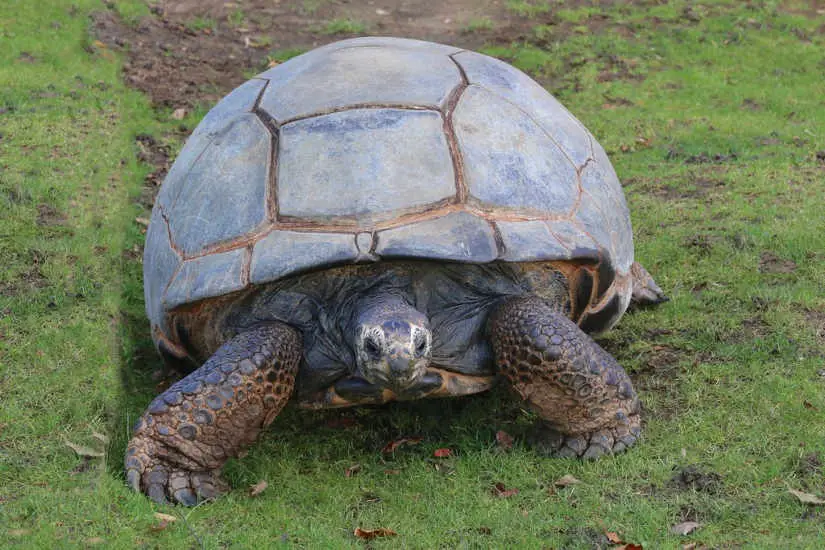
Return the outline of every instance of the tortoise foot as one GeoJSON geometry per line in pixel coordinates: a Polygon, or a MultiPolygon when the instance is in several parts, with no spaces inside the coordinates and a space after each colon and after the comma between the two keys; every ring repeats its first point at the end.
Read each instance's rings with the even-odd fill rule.
{"type": "Polygon", "coordinates": [[[202,366],[155,398],[138,422],[126,452],[125,465],[127,480],[131,487],[146,494],[155,502],[194,505],[203,500],[209,500],[228,490],[228,486],[220,477],[221,468],[229,458],[238,456],[253,443],[262,430],[273,421],[291,396],[302,351],[298,332],[285,325],[275,323],[249,330],[229,340],[202,366]]]}
{"type": "Polygon", "coordinates": [[[637,413],[627,418],[625,422],[614,427],[604,428],[590,433],[574,434],[564,434],[545,421],[539,420],[530,435],[528,441],[539,454],[549,457],[568,458],[596,459],[606,455],[618,454],[635,444],[641,433],[640,419],[637,413]]]}
{"type": "Polygon", "coordinates": [[[153,445],[136,437],[130,444],[127,454],[127,463],[126,475],[129,485],[136,491],[145,493],[150,499],[159,504],[181,504],[187,506],[193,506],[203,501],[213,500],[230,489],[229,485],[221,478],[219,470],[205,471],[190,471],[153,455],[153,445]]]}

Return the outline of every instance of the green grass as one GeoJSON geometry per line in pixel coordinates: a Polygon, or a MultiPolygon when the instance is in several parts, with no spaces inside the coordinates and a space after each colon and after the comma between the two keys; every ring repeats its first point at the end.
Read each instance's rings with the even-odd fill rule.
{"type": "MultiPolygon", "coordinates": [[[[816,453],[825,461],[825,342],[825,228],[825,163],[815,153],[825,150],[824,40],[817,21],[793,14],[774,3],[705,2],[697,22],[684,18],[685,1],[638,8],[621,3],[602,12],[630,33],[582,33],[489,49],[533,74],[575,113],[606,148],[625,186],[633,217],[637,256],[673,298],[666,306],[629,315],[601,341],[633,375],[644,404],[647,424],[643,442],[623,456],[591,463],[541,459],[520,442],[532,417],[500,391],[461,400],[424,402],[344,412],[356,422],[347,428],[329,426],[342,412],[285,412],[245,458],[229,463],[226,475],[236,490],[217,502],[188,510],[156,506],[126,489],[120,464],[131,424],[155,393],[151,374],[159,368],[143,313],[139,253],[144,208],[136,203],[147,167],[137,162],[134,135],[147,132],[164,141],[177,127],[120,81],[120,60],[88,38],[88,13],[105,7],[92,0],[75,0],[73,9],[60,2],[0,4],[0,13],[0,227],[0,547],[8,548],[361,547],[352,529],[386,527],[399,532],[398,538],[374,540],[369,547],[592,548],[607,529],[647,548],[678,548],[689,541],[722,548],[820,548],[825,532],[825,509],[799,505],[786,489],[825,494],[822,469],[806,468],[806,456],[816,453]],[[679,469],[692,464],[722,476],[714,492],[677,488],[669,481],[679,469]],[[424,441],[382,458],[380,448],[396,436],[422,434],[424,441]],[[67,441],[106,451],[106,457],[84,461],[65,445],[67,441]],[[686,538],[671,534],[668,528],[688,516],[703,526],[686,538]],[[496,451],[495,431],[513,433],[518,443],[509,453],[496,451]],[[548,491],[563,474],[574,474],[583,484],[548,491]],[[490,493],[496,481],[521,492],[505,500],[490,493]],[[266,479],[270,487],[256,498],[247,497],[246,486],[266,479]],[[179,520],[158,531],[157,510],[177,515],[179,520]],[[456,457],[436,462],[431,453],[442,446],[454,449],[456,457]],[[771,262],[794,262],[789,273],[770,269],[771,262]],[[343,472],[356,463],[362,470],[350,478],[343,472]]],[[[587,8],[566,12],[557,25],[587,25],[591,18],[587,8]]],[[[121,13],[139,13],[134,4],[125,2],[121,13]]]]}
{"type": "MultiPolygon", "coordinates": [[[[538,15],[547,13],[551,11],[551,0],[508,0],[506,6],[508,10],[520,16],[525,17],[532,18],[538,15]]],[[[560,2],[557,0],[556,0],[555,4],[560,2]]]]}
{"type": "MultiPolygon", "coordinates": [[[[208,17],[196,17],[186,23],[186,26],[190,29],[194,31],[202,31],[206,30],[213,31],[217,28],[217,22],[215,19],[208,17]]],[[[230,21],[232,21],[232,16],[230,16],[230,21]]]]}
{"type": "Polygon", "coordinates": [[[492,30],[494,27],[494,22],[488,17],[478,17],[470,20],[465,27],[465,32],[471,32],[492,30]]]}
{"type": "Polygon", "coordinates": [[[363,34],[366,30],[366,25],[362,22],[348,18],[337,18],[329,21],[318,30],[323,34],[329,35],[348,34],[363,34]]]}

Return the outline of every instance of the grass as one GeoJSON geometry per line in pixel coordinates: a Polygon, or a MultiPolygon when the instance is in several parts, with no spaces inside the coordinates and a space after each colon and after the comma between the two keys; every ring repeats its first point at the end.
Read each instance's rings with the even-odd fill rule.
{"type": "MultiPolygon", "coordinates": [[[[819,548],[825,534],[825,509],[799,504],[787,491],[790,487],[823,496],[825,481],[814,457],[825,460],[825,378],[821,374],[825,352],[825,222],[824,163],[816,154],[825,150],[822,68],[825,41],[816,21],[775,3],[705,2],[697,21],[685,18],[686,1],[638,8],[622,3],[602,11],[631,33],[575,33],[562,40],[538,40],[488,50],[530,71],[573,111],[604,145],[626,187],[636,235],[636,255],[673,299],[663,307],[626,316],[601,342],[630,370],[644,402],[647,424],[643,443],[623,456],[591,463],[541,459],[521,442],[531,418],[501,391],[462,400],[424,402],[344,412],[286,412],[245,459],[230,462],[226,473],[235,490],[217,502],[190,510],[157,507],[126,489],[120,464],[130,425],[154,394],[153,372],[159,368],[143,317],[139,251],[144,207],[137,203],[146,167],[136,160],[135,134],[148,133],[163,141],[177,126],[152,110],[146,99],[122,85],[117,57],[88,38],[88,13],[103,6],[92,0],[75,0],[73,9],[60,2],[0,4],[0,199],[0,397],[0,546],[12,548],[99,547],[359,547],[353,528],[391,527],[399,537],[372,541],[370,547],[457,547],[590,548],[604,543],[605,529],[646,548],[678,548],[691,541],[714,547],[819,548]],[[673,476],[690,464],[722,478],[712,491],[674,485],[673,476]],[[383,458],[379,449],[396,436],[422,434],[424,441],[383,458]],[[703,526],[687,538],[671,534],[670,525],[693,518],[703,526]],[[512,451],[498,452],[493,434],[502,429],[518,438],[512,451]],[[66,441],[105,451],[104,458],[79,459],[66,441]],[[520,491],[510,498],[495,498],[490,489],[497,481],[520,491]],[[565,473],[583,482],[567,489],[550,488],[565,473]],[[246,488],[263,479],[270,485],[259,497],[248,498],[246,488]],[[156,510],[176,515],[178,520],[160,529],[156,510]],[[435,462],[434,449],[450,447],[456,456],[435,462]],[[357,463],[362,469],[350,478],[343,472],[357,463]]],[[[586,6],[581,13],[565,13],[558,25],[589,23],[586,6]]]]}
{"type": "Polygon", "coordinates": [[[494,22],[488,17],[480,17],[478,18],[474,18],[469,21],[464,28],[465,32],[487,31],[494,29],[494,22]]]}
{"type": "Polygon", "coordinates": [[[532,18],[551,11],[551,0],[508,0],[506,4],[507,9],[513,13],[522,17],[532,18]]]}
{"type": "Polygon", "coordinates": [[[329,21],[319,29],[320,33],[328,35],[349,34],[363,34],[366,30],[366,25],[362,22],[348,18],[336,18],[329,21]]]}
{"type": "MultiPolygon", "coordinates": [[[[199,17],[194,18],[186,23],[186,26],[193,31],[214,31],[217,27],[217,22],[215,19],[208,17],[199,17]]],[[[234,14],[240,12],[234,12],[230,17],[230,22],[234,22],[234,14]]]]}

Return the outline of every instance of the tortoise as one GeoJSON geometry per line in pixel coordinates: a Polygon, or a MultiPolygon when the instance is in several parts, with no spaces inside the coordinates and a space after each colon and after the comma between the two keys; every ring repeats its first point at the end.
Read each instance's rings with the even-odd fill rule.
{"type": "Polygon", "coordinates": [[[667,299],[646,270],[634,261],[630,217],[620,183],[602,147],[575,117],[536,82],[505,62],[456,47],[408,39],[367,37],[336,42],[293,58],[240,85],[213,108],[190,136],[160,188],[146,237],[144,275],[146,309],[156,347],[168,365],[193,371],[154,399],[138,421],[124,459],[128,484],[156,501],[193,505],[229,489],[219,473],[226,460],[242,453],[290,400],[305,408],[341,407],[482,392],[501,379],[539,415],[538,448],[549,455],[591,458],[623,451],[640,435],[639,401],[627,373],[587,334],[611,329],[631,303],[654,304],[667,299]]]}

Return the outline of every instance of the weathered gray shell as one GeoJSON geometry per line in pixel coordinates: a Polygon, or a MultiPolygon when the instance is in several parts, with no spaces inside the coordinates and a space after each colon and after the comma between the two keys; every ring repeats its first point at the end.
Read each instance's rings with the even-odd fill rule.
{"type": "MultiPolygon", "coordinates": [[[[480,54],[438,44],[395,38],[358,38],[318,48],[267,71],[237,88],[208,113],[178,156],[158,196],[147,236],[144,267],[147,312],[156,332],[167,333],[166,317],[173,308],[331,265],[405,257],[472,262],[586,259],[600,262],[601,288],[628,272],[634,255],[629,215],[620,184],[604,152],[581,123],[537,83],[508,64],[480,54]]],[[[626,306],[630,286],[624,285],[619,300],[626,306]]]]}

